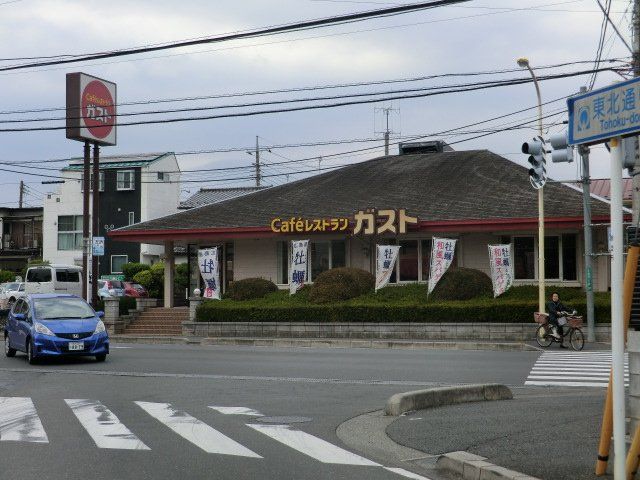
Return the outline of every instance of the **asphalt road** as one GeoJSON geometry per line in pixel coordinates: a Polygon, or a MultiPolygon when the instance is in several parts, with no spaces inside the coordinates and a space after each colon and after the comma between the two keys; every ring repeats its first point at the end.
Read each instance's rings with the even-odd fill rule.
{"type": "Polygon", "coordinates": [[[249,478],[282,479],[402,479],[411,473],[386,470],[402,465],[356,455],[337,438],[335,431],[342,422],[362,413],[380,409],[391,394],[437,384],[499,382],[521,387],[539,354],[534,352],[414,351],[355,349],[287,349],[230,347],[125,345],[113,349],[106,363],[97,363],[91,359],[74,359],[29,366],[20,354],[15,358],[0,357],[0,479],[172,479],[249,478]],[[269,418],[236,414],[226,409],[215,410],[210,407],[248,407],[269,418]]]}

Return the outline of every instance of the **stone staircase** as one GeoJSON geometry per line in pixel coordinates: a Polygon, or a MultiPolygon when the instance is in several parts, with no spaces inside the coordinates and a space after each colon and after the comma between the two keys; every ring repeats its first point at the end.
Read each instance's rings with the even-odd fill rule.
{"type": "Polygon", "coordinates": [[[189,307],[159,308],[150,308],[139,314],[133,322],[126,326],[122,334],[136,336],[144,335],[163,336],[182,336],[182,322],[188,321],[189,311],[189,307]]]}

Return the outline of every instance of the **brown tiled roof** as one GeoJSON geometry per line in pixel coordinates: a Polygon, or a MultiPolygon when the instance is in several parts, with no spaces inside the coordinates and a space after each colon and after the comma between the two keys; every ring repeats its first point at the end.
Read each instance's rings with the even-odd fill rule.
{"type": "MultiPolygon", "coordinates": [[[[122,228],[121,232],[176,229],[199,229],[245,227],[268,227],[273,217],[321,217],[352,216],[356,210],[371,208],[405,208],[408,213],[422,221],[497,220],[537,218],[537,191],[530,186],[527,169],[489,151],[479,150],[382,157],[348,166],[329,172],[282,185],[265,189],[236,198],[122,228]]],[[[583,217],[581,192],[560,183],[549,183],[545,188],[545,218],[583,217]]],[[[593,198],[592,211],[593,216],[609,216],[609,204],[593,198]]]]}
{"type": "Polygon", "coordinates": [[[184,210],[199,207],[210,204],[217,203],[254,192],[262,189],[265,187],[233,187],[229,188],[201,188],[200,190],[184,201],[180,203],[179,209],[183,209],[184,210]]]}

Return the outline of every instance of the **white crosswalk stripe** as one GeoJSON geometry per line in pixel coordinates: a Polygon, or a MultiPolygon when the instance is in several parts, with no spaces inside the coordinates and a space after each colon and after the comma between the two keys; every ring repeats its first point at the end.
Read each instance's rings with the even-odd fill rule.
{"type": "Polygon", "coordinates": [[[48,443],[48,438],[31,399],[23,397],[0,397],[0,441],[11,441],[41,443],[48,443]]]}
{"type": "MultiPolygon", "coordinates": [[[[417,480],[430,480],[430,479],[402,468],[385,466],[346,450],[318,437],[283,424],[247,424],[252,430],[261,433],[260,438],[266,437],[290,448],[316,461],[326,464],[380,468],[401,477],[417,480]]],[[[166,426],[172,431],[207,453],[263,459],[264,458],[203,422],[182,411],[175,409],[172,404],[138,401],[134,402],[145,412],[166,426]]],[[[125,426],[115,414],[100,401],[87,399],[65,399],[62,405],[66,404],[78,420],[80,425],[95,442],[96,447],[104,449],[150,451],[149,447],[125,426]]],[[[0,441],[9,441],[39,443],[50,443],[39,417],[32,399],[27,397],[0,397],[0,441]]],[[[209,406],[209,408],[225,415],[241,415],[259,417],[263,415],[255,409],[246,407],[227,407],[209,406]]],[[[139,409],[134,410],[143,415],[139,409]]]]}
{"type": "Polygon", "coordinates": [[[249,424],[248,426],[287,446],[319,461],[323,463],[349,465],[372,466],[381,466],[372,461],[343,449],[312,435],[302,431],[291,428],[289,425],[265,425],[249,424]]]}
{"type": "MultiPolygon", "coordinates": [[[[587,387],[596,387],[607,388],[611,369],[611,353],[603,352],[544,352],[538,359],[531,370],[525,382],[529,386],[564,386],[587,387]]],[[[625,384],[628,385],[629,378],[628,367],[628,355],[625,355],[625,384]]]]}
{"type": "Polygon", "coordinates": [[[142,450],[149,450],[149,448],[141,441],[108,409],[101,403],[97,401],[82,399],[64,399],[87,432],[95,442],[97,447],[109,449],[142,450]]]}
{"type": "Polygon", "coordinates": [[[262,458],[262,457],[206,424],[184,412],[174,409],[171,404],[165,403],[157,403],[136,401],[135,403],[153,417],[187,440],[208,453],[257,458],[262,458]]]}

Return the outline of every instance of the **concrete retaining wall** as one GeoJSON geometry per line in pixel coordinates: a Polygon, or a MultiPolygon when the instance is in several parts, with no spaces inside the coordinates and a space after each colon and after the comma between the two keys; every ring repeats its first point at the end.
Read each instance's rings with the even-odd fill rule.
{"type": "MultiPolygon", "coordinates": [[[[442,340],[482,340],[511,341],[529,341],[535,338],[536,324],[532,322],[524,324],[520,323],[301,323],[279,322],[183,322],[182,327],[182,336],[215,337],[254,337],[277,338],[346,338],[369,339],[442,340]]],[[[596,342],[610,342],[610,325],[597,325],[596,330],[596,342]]]]}

